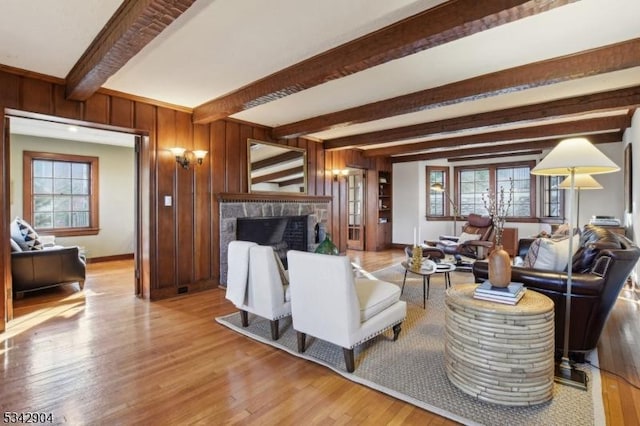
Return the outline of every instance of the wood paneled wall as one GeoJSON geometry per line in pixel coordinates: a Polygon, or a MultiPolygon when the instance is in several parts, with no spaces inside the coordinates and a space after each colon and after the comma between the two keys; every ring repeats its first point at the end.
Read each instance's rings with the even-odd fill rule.
{"type": "MultiPolygon", "coordinates": [[[[0,108],[37,113],[96,126],[148,135],[141,145],[138,161],[141,212],[140,225],[142,237],[138,244],[141,268],[140,294],[145,298],[156,299],[177,295],[179,287],[191,292],[217,286],[219,275],[219,248],[218,207],[215,194],[219,192],[247,192],[247,138],[276,142],[307,149],[308,195],[332,196],[331,210],[328,219],[332,237],[342,252],[346,249],[346,183],[344,178],[335,183],[330,173],[334,168],[355,167],[376,170],[376,161],[365,157],[355,150],[325,152],[321,143],[302,138],[274,141],[269,137],[270,129],[226,119],[205,125],[193,125],[190,111],[105,92],[97,93],[84,102],[69,101],[64,98],[65,86],[54,78],[46,79],[0,71],[0,108]],[[205,149],[209,151],[203,166],[193,166],[187,170],[180,168],[166,147],[182,146],[188,149],[205,149]],[[173,206],[164,206],[164,196],[172,196],[173,206]]],[[[9,145],[6,139],[0,148],[3,168],[0,178],[3,190],[0,233],[5,240],[9,237],[8,169],[9,145]]],[[[0,245],[0,269],[5,280],[9,278],[9,245],[0,245]]],[[[0,130],[4,133],[4,122],[0,130]]]]}

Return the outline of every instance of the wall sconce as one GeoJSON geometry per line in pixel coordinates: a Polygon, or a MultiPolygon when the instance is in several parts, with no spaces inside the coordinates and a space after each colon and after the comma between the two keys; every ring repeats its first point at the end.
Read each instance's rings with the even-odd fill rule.
{"type": "MultiPolygon", "coordinates": [[[[169,149],[175,157],[177,163],[181,165],[184,169],[188,169],[191,163],[191,159],[188,151],[184,148],[179,147],[169,148],[169,149]]],[[[196,161],[198,165],[202,165],[204,159],[208,151],[204,150],[195,150],[191,152],[196,161]]]]}
{"type": "Polygon", "coordinates": [[[341,176],[345,177],[349,175],[349,170],[347,169],[333,169],[332,173],[333,175],[333,179],[336,183],[338,180],[339,176],[341,176]]]}

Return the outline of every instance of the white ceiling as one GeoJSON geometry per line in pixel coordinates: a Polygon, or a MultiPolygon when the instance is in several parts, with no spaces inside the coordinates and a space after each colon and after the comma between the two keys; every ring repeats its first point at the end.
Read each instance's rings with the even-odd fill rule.
{"type": "Polygon", "coordinates": [[[71,125],[36,119],[17,117],[10,117],[10,132],[14,134],[18,134],[41,137],[92,143],[106,144],[133,148],[135,144],[135,136],[131,134],[111,131],[88,127],[71,125]]]}
{"type": "MultiPolygon", "coordinates": [[[[187,107],[194,107],[331,48],[444,2],[440,0],[322,0],[198,0],[189,9],[108,80],[103,87],[187,107]]],[[[537,15],[500,26],[350,75],[236,114],[231,117],[268,126],[277,126],[328,113],[438,86],[536,61],[557,57],[640,37],[640,0],[582,0],[537,15]]],[[[3,2],[0,17],[0,40],[7,41],[0,44],[0,64],[64,78],[89,44],[120,4],[120,0],[9,0],[3,2]]],[[[568,97],[640,85],[640,67],[627,70],[478,99],[379,120],[339,127],[309,135],[321,139],[326,139],[490,111],[568,97]]]]}

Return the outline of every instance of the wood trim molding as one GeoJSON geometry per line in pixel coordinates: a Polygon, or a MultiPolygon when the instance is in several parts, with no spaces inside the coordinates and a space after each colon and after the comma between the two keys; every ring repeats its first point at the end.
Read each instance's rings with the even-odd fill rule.
{"type": "Polygon", "coordinates": [[[133,101],[170,109],[183,112],[190,114],[193,112],[193,108],[188,107],[174,104],[140,96],[105,88],[100,88],[95,92],[111,96],[116,97],[133,101]]]}
{"type": "Polygon", "coordinates": [[[134,253],[126,253],[128,254],[123,254],[107,256],[95,257],[91,258],[87,258],[86,262],[89,263],[95,263],[120,260],[125,260],[134,259],[134,253]]]}
{"type": "Polygon", "coordinates": [[[219,202],[260,202],[264,201],[269,202],[305,202],[328,203],[332,201],[332,196],[315,196],[291,194],[269,193],[232,193],[225,192],[216,194],[216,196],[219,202]]]}
{"type": "Polygon", "coordinates": [[[575,0],[548,0],[544,2],[528,0],[513,0],[480,3],[474,0],[456,0],[437,6],[305,60],[270,75],[233,92],[200,105],[194,111],[194,123],[202,124],[214,121],[239,112],[366,69],[495,27],[527,17],[573,2],[575,0]]]}

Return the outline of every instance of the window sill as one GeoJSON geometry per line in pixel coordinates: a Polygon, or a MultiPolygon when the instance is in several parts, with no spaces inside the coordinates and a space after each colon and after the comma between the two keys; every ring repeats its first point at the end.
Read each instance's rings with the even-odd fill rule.
{"type": "Polygon", "coordinates": [[[88,236],[95,235],[99,234],[99,228],[57,228],[53,229],[36,229],[36,233],[43,235],[54,235],[57,237],[65,237],[84,236],[88,236]]]}

